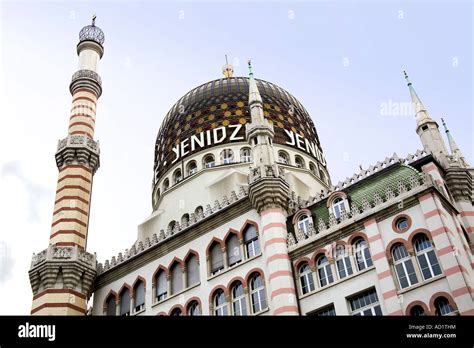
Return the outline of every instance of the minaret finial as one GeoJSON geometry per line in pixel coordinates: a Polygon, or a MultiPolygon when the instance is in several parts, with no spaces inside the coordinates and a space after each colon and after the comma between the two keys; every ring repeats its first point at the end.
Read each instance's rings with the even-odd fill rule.
{"type": "Polygon", "coordinates": [[[95,26],[95,21],[97,17],[95,14],[92,16],[92,26],[95,26]]]}
{"type": "Polygon", "coordinates": [[[253,77],[253,73],[251,59],[249,59],[248,62],[249,76],[252,77],[253,77]]]}
{"type": "Polygon", "coordinates": [[[234,70],[232,65],[228,63],[228,59],[226,54],[225,57],[226,63],[223,67],[222,71],[224,75],[224,77],[228,78],[233,77],[234,70]]]}
{"type": "Polygon", "coordinates": [[[404,76],[408,84],[409,87],[411,85],[411,81],[410,83],[406,70],[403,70],[404,76]]]}

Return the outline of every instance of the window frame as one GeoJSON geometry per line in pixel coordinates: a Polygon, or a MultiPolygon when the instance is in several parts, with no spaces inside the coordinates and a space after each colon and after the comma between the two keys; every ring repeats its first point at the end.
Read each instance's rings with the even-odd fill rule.
{"type": "Polygon", "coordinates": [[[414,264],[412,258],[410,254],[406,248],[402,243],[398,243],[391,247],[391,253],[394,267],[400,289],[406,289],[411,287],[419,283],[418,278],[414,264]],[[408,285],[403,287],[399,271],[400,268],[396,266],[400,264],[403,271],[403,276],[407,281],[408,285]],[[400,257],[402,258],[397,259],[395,252],[397,248],[403,248],[405,254],[407,255],[400,257]],[[409,274],[408,272],[407,265],[409,263],[413,269],[413,272],[409,274]],[[410,274],[413,274],[416,280],[414,283],[410,278],[410,274]]]}
{"type": "Polygon", "coordinates": [[[266,294],[265,289],[265,283],[264,279],[260,273],[256,272],[249,277],[250,294],[251,310],[253,314],[257,314],[267,309],[268,307],[268,303],[266,294]],[[260,285],[255,286],[257,279],[260,281],[260,285]],[[259,299],[255,302],[255,298],[259,299]]]}
{"type": "Polygon", "coordinates": [[[314,281],[313,272],[309,264],[305,262],[298,267],[299,282],[300,288],[302,295],[304,295],[313,291],[316,289],[314,281]],[[305,268],[304,270],[302,269],[305,268]]]}

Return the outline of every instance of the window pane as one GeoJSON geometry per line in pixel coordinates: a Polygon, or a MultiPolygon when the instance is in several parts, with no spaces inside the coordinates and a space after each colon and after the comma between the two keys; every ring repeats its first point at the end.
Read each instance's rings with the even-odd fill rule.
{"type": "Polygon", "coordinates": [[[183,277],[182,270],[176,263],[172,268],[171,273],[172,271],[172,280],[171,278],[172,284],[172,294],[175,294],[179,292],[183,289],[183,277]]]}
{"type": "Polygon", "coordinates": [[[442,273],[435,253],[434,250],[430,250],[432,251],[427,252],[427,255],[433,270],[434,274],[434,276],[438,275],[442,273]]]}
{"type": "Polygon", "coordinates": [[[396,264],[395,267],[398,279],[399,279],[400,284],[401,288],[405,288],[409,286],[408,282],[403,265],[403,264],[399,263],[401,264],[396,264]]]}
{"type": "Polygon", "coordinates": [[[228,240],[227,244],[227,248],[228,262],[229,266],[232,266],[236,264],[241,261],[240,248],[240,247],[237,235],[232,235],[228,240]]]}
{"type": "Polygon", "coordinates": [[[406,261],[405,260],[406,269],[407,267],[408,275],[410,280],[410,284],[413,285],[417,283],[418,282],[417,279],[413,264],[411,259],[410,259],[406,261]]]}

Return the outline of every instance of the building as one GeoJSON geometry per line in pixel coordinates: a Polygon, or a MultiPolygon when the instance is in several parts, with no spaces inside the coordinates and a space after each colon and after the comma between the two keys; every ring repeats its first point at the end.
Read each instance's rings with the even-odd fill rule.
{"type": "Polygon", "coordinates": [[[93,23],[81,29],[78,46],[79,70],[73,75],[70,90],[73,98],[68,136],[59,142],[56,157],[59,175],[49,247],[33,256],[29,273],[33,292],[32,314],[77,315],[88,313],[87,302],[93,294],[92,315],[451,315],[473,315],[474,259],[474,218],[472,178],[474,172],[444,123],[450,151],[446,147],[437,123],[429,114],[405,74],[416,113],[416,128],[424,149],[403,159],[393,155],[333,186],[316,130],[308,112],[290,93],[272,83],[255,78],[249,61],[249,77],[233,77],[232,65],[223,66],[224,77],[198,86],[179,99],[165,117],[156,141],[151,214],[140,226],[136,242],[123,252],[100,264],[86,248],[93,174],[99,168],[99,145],[94,139],[95,107],[102,90],[97,68],[104,51],[104,33],[93,23]]]}

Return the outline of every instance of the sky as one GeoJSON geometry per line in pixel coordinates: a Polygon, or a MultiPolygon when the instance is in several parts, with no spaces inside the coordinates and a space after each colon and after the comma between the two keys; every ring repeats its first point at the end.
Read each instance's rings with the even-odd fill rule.
{"type": "Polygon", "coordinates": [[[101,142],[101,166],[95,175],[87,251],[97,253],[100,263],[128,247],[135,241],[138,226],[151,212],[151,191],[154,143],[163,117],[177,100],[195,86],[220,77],[226,54],[234,65],[235,75],[247,75],[246,62],[251,57],[255,76],[285,88],[305,106],[315,123],[333,182],[338,181],[393,154],[404,156],[423,147],[416,133],[413,113],[398,111],[408,105],[410,97],[402,72],[405,68],[417,92],[434,119],[445,118],[455,139],[469,161],[473,164],[473,6],[471,1],[449,0],[441,1],[287,1],[6,1],[0,2],[0,236],[0,314],[29,314],[32,296],[28,275],[32,254],[44,250],[48,244],[57,177],[54,155],[58,140],[66,137],[71,99],[68,87],[72,75],[77,69],[76,46],[80,29],[89,24],[93,14],[97,15],[96,23],[105,33],[105,53],[99,67],[104,91],[98,103],[95,138],[101,142]]]}

